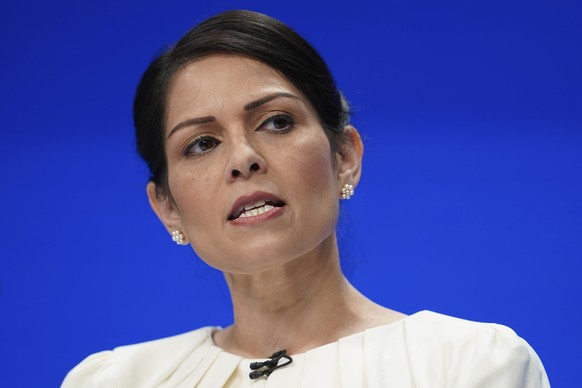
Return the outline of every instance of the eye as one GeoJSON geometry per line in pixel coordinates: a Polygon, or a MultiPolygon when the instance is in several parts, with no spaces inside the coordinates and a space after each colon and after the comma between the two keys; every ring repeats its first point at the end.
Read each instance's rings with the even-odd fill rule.
{"type": "Polygon", "coordinates": [[[221,142],[213,137],[207,136],[198,136],[193,139],[185,146],[182,152],[183,156],[194,156],[192,157],[201,156],[215,149],[221,142]]]}
{"type": "Polygon", "coordinates": [[[272,116],[267,119],[260,125],[259,130],[263,130],[268,132],[279,133],[285,133],[290,131],[293,127],[295,123],[293,117],[287,114],[280,113],[272,116]]]}

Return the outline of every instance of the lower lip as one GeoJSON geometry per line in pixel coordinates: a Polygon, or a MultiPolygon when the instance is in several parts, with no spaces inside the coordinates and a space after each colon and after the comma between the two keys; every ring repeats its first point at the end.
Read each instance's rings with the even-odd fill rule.
{"type": "Polygon", "coordinates": [[[241,226],[250,226],[257,225],[272,219],[280,216],[284,211],[284,206],[280,207],[276,207],[264,213],[255,216],[245,217],[240,217],[236,219],[229,221],[230,225],[241,226]]]}

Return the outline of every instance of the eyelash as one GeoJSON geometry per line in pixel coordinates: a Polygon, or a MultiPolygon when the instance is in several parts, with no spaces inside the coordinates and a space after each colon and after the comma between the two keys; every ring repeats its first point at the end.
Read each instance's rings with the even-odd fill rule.
{"type": "MultiPolygon", "coordinates": [[[[190,157],[199,157],[213,151],[222,142],[212,136],[204,135],[199,135],[190,140],[183,149],[181,153],[183,156],[190,157]],[[204,140],[209,140],[214,143],[212,148],[208,150],[204,150],[197,154],[191,152],[194,147],[200,144],[204,140]]],[[[294,117],[286,113],[276,113],[264,120],[257,129],[257,131],[261,130],[269,133],[278,134],[284,134],[289,132],[295,127],[295,121],[294,117]],[[282,129],[264,129],[269,124],[274,123],[279,119],[283,119],[287,120],[287,125],[282,129]]]]}
{"type": "Polygon", "coordinates": [[[181,153],[183,156],[190,157],[199,157],[215,149],[221,142],[215,138],[211,136],[205,135],[199,135],[190,140],[183,149],[181,153]],[[214,146],[211,150],[202,151],[198,154],[191,152],[194,147],[200,144],[202,140],[209,140],[214,142],[214,146]]]}
{"type": "Polygon", "coordinates": [[[264,120],[258,129],[262,129],[269,123],[274,123],[278,119],[284,119],[288,120],[288,128],[276,130],[266,130],[269,132],[278,134],[282,134],[287,133],[293,129],[295,125],[295,121],[294,117],[289,114],[285,113],[277,113],[264,120]]]}

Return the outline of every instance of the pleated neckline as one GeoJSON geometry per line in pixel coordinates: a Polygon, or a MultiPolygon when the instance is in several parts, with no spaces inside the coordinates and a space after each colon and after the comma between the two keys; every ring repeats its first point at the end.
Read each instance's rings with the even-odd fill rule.
{"type": "MultiPolygon", "coordinates": [[[[365,386],[367,381],[376,381],[382,377],[377,374],[385,368],[380,360],[385,349],[384,345],[386,336],[393,338],[392,345],[400,353],[405,352],[402,333],[405,323],[422,314],[422,311],[390,323],[370,328],[341,338],[333,342],[316,347],[302,353],[290,354],[294,361],[289,365],[278,369],[267,378],[249,379],[250,363],[258,361],[263,361],[268,357],[255,359],[234,354],[224,350],[215,344],[212,337],[213,333],[221,327],[208,327],[204,329],[202,342],[193,356],[196,360],[190,371],[180,387],[214,388],[219,386],[228,388],[232,387],[253,388],[319,387],[324,388],[365,386]]],[[[409,365],[400,365],[401,369],[409,365]]]]}
{"type": "MultiPolygon", "coordinates": [[[[392,326],[397,326],[402,324],[416,316],[427,311],[428,310],[423,310],[389,323],[369,328],[359,332],[342,337],[335,341],[315,347],[306,351],[301,353],[289,354],[292,358],[304,356],[309,353],[318,351],[318,349],[326,348],[338,344],[342,341],[346,341],[353,338],[365,335],[366,333],[371,331],[387,329],[392,326]]],[[[242,361],[256,362],[257,361],[263,361],[268,358],[268,356],[261,358],[250,358],[232,353],[225,350],[217,345],[216,344],[213,339],[213,335],[216,331],[223,330],[221,326],[207,327],[207,337],[204,342],[215,351],[226,354],[231,357],[240,359],[242,361]]],[[[275,352],[281,349],[274,349],[275,352]]]]}

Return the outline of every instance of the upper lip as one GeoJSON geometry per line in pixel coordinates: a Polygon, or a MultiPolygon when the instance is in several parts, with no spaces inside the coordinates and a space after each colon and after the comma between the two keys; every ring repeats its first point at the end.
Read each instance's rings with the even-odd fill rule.
{"type": "Polygon", "coordinates": [[[244,211],[244,207],[247,206],[252,205],[262,200],[270,204],[277,206],[281,206],[285,205],[285,202],[273,194],[265,192],[258,191],[248,195],[244,195],[237,198],[237,199],[234,203],[228,216],[228,220],[232,220],[237,218],[244,211]]]}

